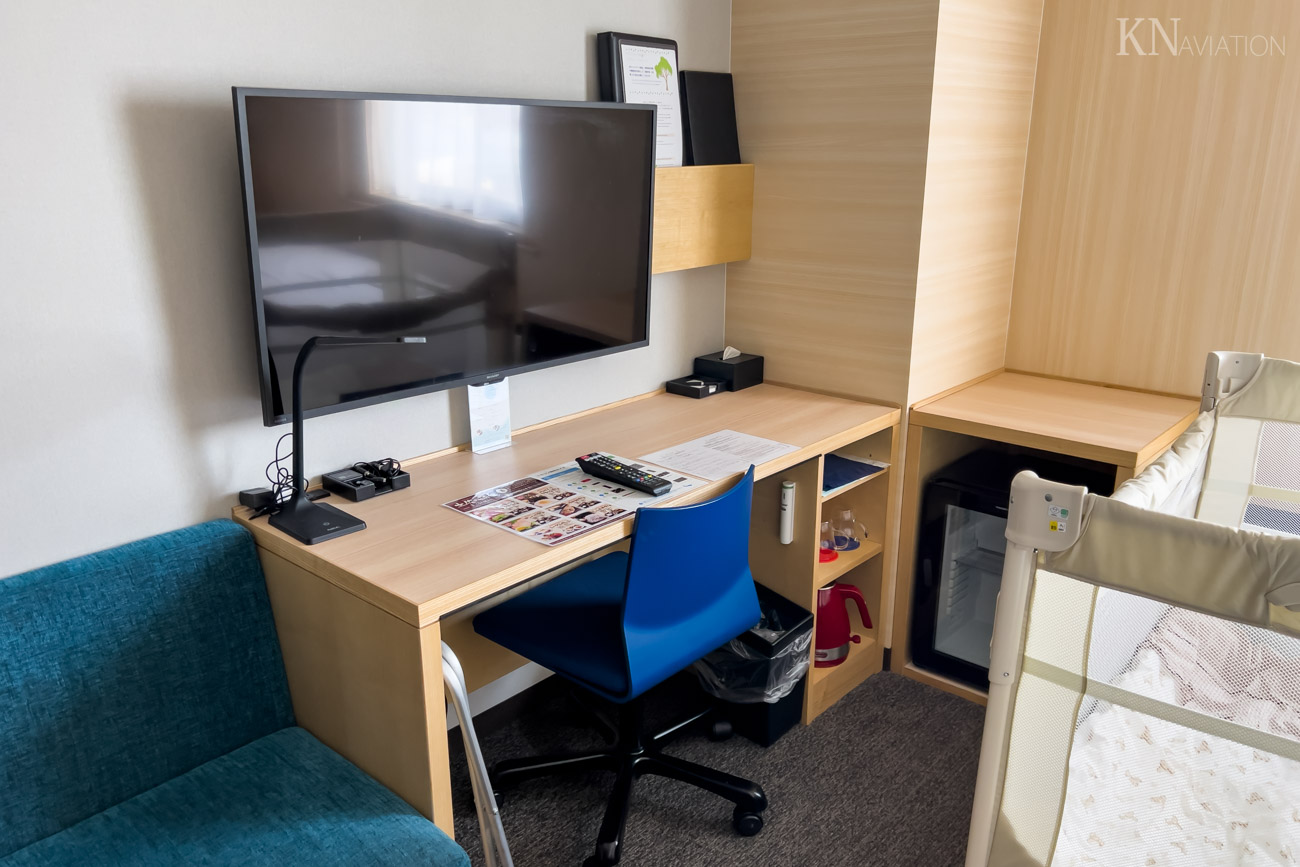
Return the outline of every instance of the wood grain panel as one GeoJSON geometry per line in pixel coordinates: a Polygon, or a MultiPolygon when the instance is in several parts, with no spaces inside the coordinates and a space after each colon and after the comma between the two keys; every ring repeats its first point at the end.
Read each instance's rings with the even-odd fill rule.
{"type": "Polygon", "coordinates": [[[737,165],[673,167],[657,169],[655,179],[652,273],[661,273],[746,259],[750,257],[754,182],[754,166],[743,164],[737,165]]]}
{"type": "Polygon", "coordinates": [[[449,834],[453,833],[439,628],[436,623],[421,630],[318,577],[260,546],[258,553],[264,570],[297,723],[410,803],[449,834]]]}
{"type": "Polygon", "coordinates": [[[727,268],[726,335],[728,343],[764,355],[767,377],[777,381],[905,404],[923,195],[938,0],[735,0],[732,7],[732,62],[742,154],[756,165],[752,256],[727,268]]]}
{"type": "Polygon", "coordinates": [[[815,589],[813,579],[813,568],[819,543],[818,527],[821,457],[806,461],[779,474],[757,482],[755,486],[751,512],[750,563],[755,580],[808,610],[815,611],[815,589]],[[781,544],[779,534],[782,481],[795,482],[794,540],[788,545],[781,544]]]}
{"type": "Polygon", "coordinates": [[[1004,366],[1004,360],[1043,0],[943,0],[939,11],[935,57],[935,67],[911,355],[910,401],[917,401],[1004,366]]]}
{"type": "Polygon", "coordinates": [[[1300,6],[1290,0],[1096,0],[1048,0],[1043,23],[1006,364],[1011,368],[1167,392],[1196,395],[1207,350],[1246,350],[1300,359],[1300,243],[1300,152],[1295,108],[1300,104],[1300,6]],[[1135,34],[1142,56],[1129,43],[1119,57],[1120,17],[1157,16],[1181,52],[1175,55],[1145,21],[1135,34]],[[1270,52],[1264,56],[1201,53],[1206,36],[1231,50],[1243,43],[1270,52]],[[1270,40],[1285,44],[1286,55],[1276,52],[1270,40]]]}

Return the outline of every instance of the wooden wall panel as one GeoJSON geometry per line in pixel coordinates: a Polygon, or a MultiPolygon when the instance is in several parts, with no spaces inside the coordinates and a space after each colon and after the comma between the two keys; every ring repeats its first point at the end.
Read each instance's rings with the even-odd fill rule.
{"type": "Polygon", "coordinates": [[[909,402],[914,402],[1003,367],[1008,324],[1043,0],[943,0],[939,8],[933,90],[913,332],[909,402]]]}
{"type": "Polygon", "coordinates": [[[1300,359],[1300,105],[1300,5],[1291,0],[1095,0],[1048,0],[1042,31],[1006,363],[1009,368],[1168,392],[1195,395],[1207,350],[1243,350],[1300,359]],[[1120,17],[1157,17],[1181,52],[1173,55],[1161,36],[1144,24],[1134,33],[1143,54],[1126,44],[1127,56],[1119,56],[1120,17]],[[1210,36],[1212,55],[1202,50],[1210,36]]]}
{"type": "Polygon", "coordinates": [[[742,157],[756,166],[751,260],[727,266],[726,341],[745,351],[764,354],[767,379],[901,404],[906,402],[933,71],[938,0],[735,0],[732,9],[732,61],[742,157]]]}

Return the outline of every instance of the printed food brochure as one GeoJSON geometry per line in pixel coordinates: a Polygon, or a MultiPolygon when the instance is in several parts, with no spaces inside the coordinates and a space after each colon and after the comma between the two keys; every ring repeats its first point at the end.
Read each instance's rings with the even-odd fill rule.
{"type": "Polygon", "coordinates": [[[561,543],[599,527],[628,518],[643,505],[670,501],[680,494],[706,483],[702,480],[662,467],[612,456],[626,465],[668,480],[674,485],[668,494],[658,497],[591,476],[571,461],[444,504],[448,508],[520,536],[550,546],[561,543]]]}

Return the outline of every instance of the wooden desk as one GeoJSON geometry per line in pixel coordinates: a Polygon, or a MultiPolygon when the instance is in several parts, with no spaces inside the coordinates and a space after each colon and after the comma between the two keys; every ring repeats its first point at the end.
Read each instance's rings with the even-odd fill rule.
{"type": "MultiPolygon", "coordinates": [[[[855,453],[892,462],[897,454],[900,410],[769,385],[697,400],[659,393],[543,425],[516,436],[513,447],[481,456],[463,450],[408,463],[412,487],[359,504],[332,502],[367,521],[367,530],[313,546],[302,545],[237,507],[233,516],[254,533],[266,575],[298,723],[398,793],[449,832],[453,830],[439,642],[446,639],[459,654],[472,689],[523,663],[520,659],[474,634],[469,623],[476,606],[493,596],[547,578],[629,535],[632,520],[604,527],[552,549],[445,509],[442,503],[523,476],[595,449],[635,457],[726,428],[795,445],[799,450],[758,466],[750,553],[755,578],[812,610],[821,578],[859,583],[880,612],[887,564],[880,555],[844,564],[842,576],[815,570],[822,454],[851,445],[855,453]],[[798,486],[795,544],[782,546],[776,539],[780,480],[793,478],[798,486]]],[[[811,718],[881,666],[881,643],[873,630],[863,630],[864,641],[844,665],[810,676],[804,720],[811,718]]],[[[835,500],[854,509],[879,538],[887,538],[890,510],[886,481],[858,485],[835,500]]],[[[733,482],[723,479],[670,500],[677,505],[709,498],[733,482]]]]}
{"type": "Polygon", "coordinates": [[[1008,445],[1098,462],[1114,469],[1116,486],[1137,474],[1168,448],[1198,415],[1200,401],[1009,372],[1003,372],[914,405],[909,417],[900,542],[891,649],[891,669],[983,704],[985,693],[918,669],[911,663],[909,647],[913,579],[922,491],[934,472],[975,449],[1008,445]]]}

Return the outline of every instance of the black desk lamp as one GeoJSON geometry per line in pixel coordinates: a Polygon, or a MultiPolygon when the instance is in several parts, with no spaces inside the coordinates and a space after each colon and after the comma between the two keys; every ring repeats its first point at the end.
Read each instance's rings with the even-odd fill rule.
{"type": "Polygon", "coordinates": [[[306,341],[297,355],[293,372],[292,393],[293,427],[292,431],[293,491],[291,498],[280,506],[278,511],[270,517],[270,525],[305,544],[311,545],[364,529],[364,521],[335,507],[310,501],[305,494],[306,482],[303,455],[302,373],[307,359],[317,346],[340,346],[382,344],[421,344],[427,342],[425,337],[363,338],[315,336],[306,341]]]}

